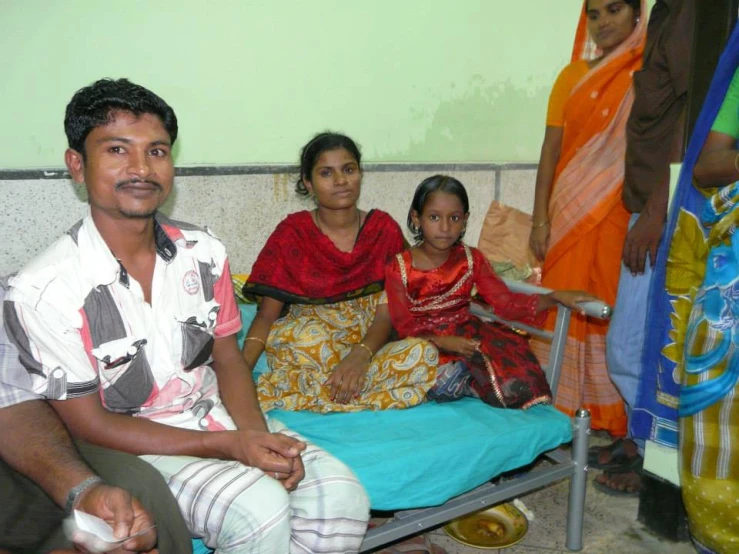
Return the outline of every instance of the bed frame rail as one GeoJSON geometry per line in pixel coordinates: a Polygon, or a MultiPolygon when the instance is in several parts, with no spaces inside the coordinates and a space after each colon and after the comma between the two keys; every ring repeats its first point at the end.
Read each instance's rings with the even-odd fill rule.
{"type": "MultiPolygon", "coordinates": [[[[493,310],[488,306],[477,303],[471,303],[471,312],[482,319],[499,321],[519,330],[525,331],[531,335],[542,338],[551,342],[549,362],[544,370],[554,397],[556,395],[571,315],[571,310],[558,304],[554,331],[549,331],[515,322],[510,322],[496,316],[493,310]]],[[[585,314],[591,317],[602,319],[609,319],[612,311],[610,306],[601,301],[593,301],[581,304],[585,314]]],[[[502,279],[511,291],[526,294],[547,294],[552,290],[527,283],[502,279]]]]}

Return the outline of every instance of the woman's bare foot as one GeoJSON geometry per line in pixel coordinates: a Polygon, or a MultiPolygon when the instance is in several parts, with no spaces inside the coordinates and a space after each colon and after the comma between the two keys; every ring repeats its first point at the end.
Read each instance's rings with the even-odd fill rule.
{"type": "Polygon", "coordinates": [[[635,470],[619,473],[606,471],[596,476],[595,481],[596,488],[608,494],[624,495],[635,496],[639,494],[642,486],[642,476],[640,470],[636,469],[635,470]]]}
{"type": "Polygon", "coordinates": [[[633,440],[627,439],[618,439],[609,445],[602,447],[594,447],[588,450],[588,465],[594,468],[609,470],[615,470],[620,467],[624,467],[627,470],[634,466],[636,462],[640,457],[637,444],[633,440]]]}

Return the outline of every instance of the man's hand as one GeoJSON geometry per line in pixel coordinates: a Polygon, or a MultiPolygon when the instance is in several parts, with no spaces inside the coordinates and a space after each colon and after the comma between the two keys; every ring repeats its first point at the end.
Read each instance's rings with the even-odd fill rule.
{"type": "MultiPolygon", "coordinates": [[[[102,484],[98,484],[85,490],[74,508],[105,520],[113,529],[115,537],[122,538],[136,534],[145,530],[149,530],[123,543],[122,547],[114,552],[156,552],[155,547],[157,540],[157,536],[152,517],[146,511],[137,499],[133,497],[126,490],[102,484]]],[[[85,544],[77,544],[78,547],[84,548],[85,544]]]]}
{"type": "Polygon", "coordinates": [[[286,490],[291,491],[295,489],[305,476],[305,470],[300,453],[307,448],[305,444],[281,433],[273,433],[274,436],[281,440],[293,441],[300,445],[300,452],[292,458],[287,458],[279,454],[274,453],[274,455],[291,463],[290,471],[273,471],[275,472],[264,471],[266,475],[280,481],[283,486],[286,490]]]}
{"type": "Polygon", "coordinates": [[[330,390],[330,397],[335,401],[342,404],[348,403],[353,398],[357,397],[362,390],[365,384],[365,377],[371,361],[370,353],[361,347],[353,347],[349,353],[340,363],[336,365],[332,373],[325,384],[330,390]]]}
{"type": "Polygon", "coordinates": [[[291,437],[282,434],[248,430],[219,432],[220,440],[225,441],[221,449],[224,458],[238,461],[250,467],[260,468],[266,475],[286,482],[286,487],[295,486],[303,478],[304,474],[300,453],[306,448],[306,444],[291,437]]]}
{"type": "Polygon", "coordinates": [[[435,336],[432,343],[436,344],[439,349],[449,352],[457,353],[466,357],[472,356],[479,346],[479,341],[465,337],[451,336],[435,336]]]}
{"type": "Polygon", "coordinates": [[[293,459],[293,471],[283,479],[279,473],[277,479],[281,480],[282,484],[286,490],[291,491],[295,489],[305,476],[305,469],[300,454],[293,459]]]}
{"type": "Polygon", "coordinates": [[[664,214],[655,215],[647,210],[641,213],[632,227],[627,234],[624,246],[622,260],[633,276],[644,273],[647,254],[653,268],[656,263],[657,252],[664,226],[665,218],[664,214]]]}
{"type": "Polygon", "coordinates": [[[237,431],[240,442],[240,447],[244,450],[245,458],[238,460],[246,465],[259,468],[267,475],[280,481],[288,491],[293,490],[305,476],[305,472],[300,453],[306,449],[306,444],[286,435],[279,433],[268,433],[257,431],[237,431]]]}

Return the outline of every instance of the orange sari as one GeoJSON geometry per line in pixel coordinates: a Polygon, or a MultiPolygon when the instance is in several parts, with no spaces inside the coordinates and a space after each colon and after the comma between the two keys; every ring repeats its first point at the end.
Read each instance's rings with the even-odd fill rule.
{"type": "MultiPolygon", "coordinates": [[[[626,141],[625,126],[633,100],[632,75],[641,65],[646,32],[646,0],[642,0],[642,15],[634,31],[619,47],[586,73],[574,87],[565,105],[561,154],[555,172],[549,206],[551,226],[550,244],[543,268],[542,286],[553,289],[577,289],[589,291],[611,305],[615,303],[623,246],[630,216],[621,201],[626,141]]],[[[609,377],[606,365],[605,340],[608,323],[573,314],[570,326],[555,405],[570,416],[581,406],[590,410],[593,428],[604,429],[616,436],[626,435],[626,416],[622,399],[609,377]]],[[[578,60],[594,50],[585,40],[586,17],[583,10],[572,60],[578,60]]],[[[549,344],[532,340],[532,348],[544,365],[548,360],[549,344]]],[[[551,313],[545,325],[553,330],[556,314],[551,313]]]]}

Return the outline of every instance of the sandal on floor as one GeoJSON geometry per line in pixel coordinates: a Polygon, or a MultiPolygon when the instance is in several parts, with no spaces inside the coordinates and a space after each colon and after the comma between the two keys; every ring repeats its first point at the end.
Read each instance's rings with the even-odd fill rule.
{"type": "Polygon", "coordinates": [[[377,554],[437,554],[448,554],[444,548],[432,543],[426,535],[419,535],[405,540],[399,543],[393,545],[376,553],[377,554]]]}
{"type": "Polygon", "coordinates": [[[630,439],[617,439],[609,445],[604,447],[598,446],[594,446],[588,449],[588,465],[590,468],[601,469],[607,471],[630,471],[636,467],[641,465],[642,459],[637,450],[636,456],[629,456],[625,448],[625,443],[630,439]],[[609,460],[605,462],[599,462],[599,458],[602,453],[609,453],[609,460]]]}
{"type": "Polygon", "coordinates": [[[604,471],[602,474],[610,480],[614,478],[625,478],[633,473],[633,477],[628,477],[631,480],[624,489],[614,488],[597,480],[593,480],[593,484],[596,489],[611,496],[624,497],[638,497],[642,487],[642,479],[643,475],[641,466],[627,471],[604,471]]]}

